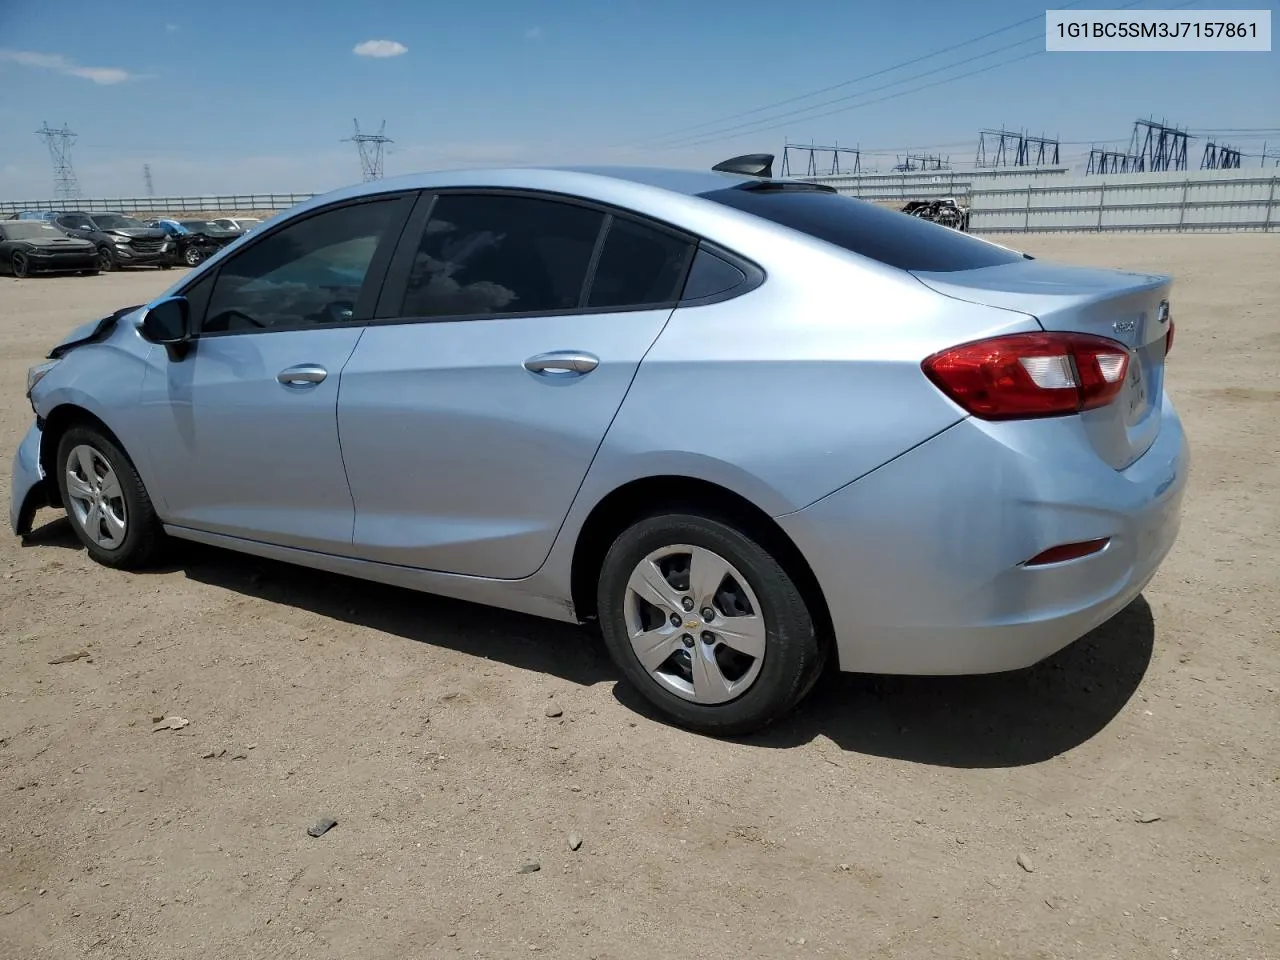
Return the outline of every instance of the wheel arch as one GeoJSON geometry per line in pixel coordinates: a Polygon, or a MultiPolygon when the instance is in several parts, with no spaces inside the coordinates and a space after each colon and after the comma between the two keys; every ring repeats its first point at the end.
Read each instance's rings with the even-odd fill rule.
{"type": "Polygon", "coordinates": [[[682,510],[696,513],[730,524],[752,538],[772,554],[796,584],[808,607],[823,643],[834,643],[834,632],[826,598],[809,563],[785,531],[764,511],[744,496],[712,482],[673,474],[635,479],[611,491],[594,506],[583,523],[576,538],[571,565],[571,596],[577,618],[584,622],[597,616],[597,578],[603,559],[616,537],[635,521],[660,512],[682,510]]]}
{"type": "Polygon", "coordinates": [[[57,467],[56,461],[58,448],[65,433],[74,426],[87,426],[99,430],[133,462],[132,456],[118,435],[99,417],[87,409],[74,403],[64,402],[51,410],[42,420],[41,428],[40,463],[44,476],[56,485],[57,467]]]}

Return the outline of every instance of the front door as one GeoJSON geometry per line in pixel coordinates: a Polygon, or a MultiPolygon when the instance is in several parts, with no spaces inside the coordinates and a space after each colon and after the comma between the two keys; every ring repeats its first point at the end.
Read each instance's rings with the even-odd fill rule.
{"type": "Polygon", "coordinates": [[[417,237],[409,233],[392,266],[378,321],[369,326],[344,370],[339,405],[339,430],[356,510],[355,553],[362,558],[446,572],[509,579],[531,575],[542,564],[641,361],[671,315],[694,246],[687,238],[584,206],[527,195],[443,193],[417,237]]]}
{"type": "Polygon", "coordinates": [[[385,264],[412,199],[395,197],[340,206],[282,226],[236,254],[186,292],[198,335],[185,356],[171,360],[162,348],[151,350],[141,398],[150,443],[148,452],[169,523],[199,530],[324,552],[349,553],[354,515],[336,428],[339,379],[373,309],[385,264]]]}

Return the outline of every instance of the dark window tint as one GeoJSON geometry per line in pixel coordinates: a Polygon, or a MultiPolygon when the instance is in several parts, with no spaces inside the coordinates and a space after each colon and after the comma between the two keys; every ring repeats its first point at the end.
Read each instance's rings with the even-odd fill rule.
{"type": "Polygon", "coordinates": [[[950,228],[838,194],[806,190],[780,190],[766,191],[731,188],[701,194],[706,198],[802,232],[880,262],[903,270],[947,272],[974,269],[1017,261],[1022,256],[984,242],[950,228]]]}
{"type": "Polygon", "coordinates": [[[705,249],[701,248],[695,257],[683,294],[683,300],[693,300],[711,297],[724,293],[745,282],[746,276],[742,270],[705,249]]]}
{"type": "Polygon", "coordinates": [[[672,303],[678,298],[679,290],[693,246],[689,241],[626,219],[613,219],[610,225],[592,282],[587,306],[599,308],[626,307],[672,303]]]}
{"type": "Polygon", "coordinates": [[[277,328],[294,328],[328,324],[352,319],[367,271],[381,239],[399,208],[398,200],[388,200],[352,205],[316,215],[284,228],[228,260],[219,271],[202,329],[206,332],[248,331],[277,328]]]}
{"type": "Polygon", "coordinates": [[[576,309],[579,305],[589,264],[605,216],[601,213],[571,204],[519,196],[447,194],[437,198],[415,256],[401,312],[406,317],[488,315],[576,309]]]}

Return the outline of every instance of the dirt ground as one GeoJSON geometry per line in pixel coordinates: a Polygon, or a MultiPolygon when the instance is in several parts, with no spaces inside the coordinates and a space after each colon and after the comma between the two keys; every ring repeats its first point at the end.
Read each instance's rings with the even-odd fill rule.
{"type": "MultiPolygon", "coordinates": [[[[0,535],[0,957],[27,960],[494,957],[619,958],[1161,958],[1251,960],[1280,957],[1280,634],[1276,591],[1280,532],[1280,235],[1012,237],[1006,241],[1044,257],[1173,273],[1177,332],[1168,381],[1194,447],[1181,541],[1142,599],[1090,636],[1033,670],[966,680],[834,677],[790,723],[745,742],[719,742],[671,729],[647,715],[587,634],[568,627],[192,546],[177,567],[149,574],[116,573],[91,563],[55,511],[43,511],[31,541],[0,535]],[[188,718],[186,728],[153,732],[153,717],[188,718]],[[317,840],[306,829],[325,816],[339,824],[317,840]]],[[[30,420],[23,375],[70,326],[157,294],[177,273],[139,272],[87,278],[0,280],[0,447],[7,458],[30,420]]]]}

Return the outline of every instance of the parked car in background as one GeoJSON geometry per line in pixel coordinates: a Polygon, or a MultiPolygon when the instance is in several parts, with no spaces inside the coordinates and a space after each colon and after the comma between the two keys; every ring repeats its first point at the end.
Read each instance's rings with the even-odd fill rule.
{"type": "Polygon", "coordinates": [[[63,212],[58,214],[53,223],[71,236],[94,242],[98,253],[98,269],[109,272],[120,267],[152,265],[165,269],[171,269],[173,244],[163,230],[147,227],[141,220],[118,213],[63,212]]]}
{"type": "Polygon", "coordinates": [[[172,256],[172,263],[194,267],[227,244],[241,235],[217,229],[215,235],[211,237],[204,227],[210,221],[178,221],[167,218],[159,218],[145,222],[147,226],[164,230],[173,243],[172,256]]]}
{"type": "Polygon", "coordinates": [[[55,219],[57,215],[56,211],[23,211],[9,215],[4,219],[11,220],[38,220],[51,221],[55,219]]]}
{"type": "Polygon", "coordinates": [[[260,226],[264,222],[260,219],[256,218],[217,218],[213,222],[227,229],[232,229],[242,233],[246,233],[260,226]]]}
{"type": "Polygon", "coordinates": [[[760,173],[623,168],[467,170],[368,182],[309,200],[184,277],[147,306],[128,307],[72,332],[27,376],[34,419],[14,458],[10,517],[16,534],[28,533],[37,506],[60,504],[93,560],[115,567],[147,566],[171,536],[571,622],[597,622],[623,677],[669,719],[698,731],[741,735],[785,715],[806,695],[832,657],[840,670],[884,674],[971,674],[1015,670],[1041,661],[1114,616],[1141,593],[1177,538],[1190,454],[1164,384],[1173,331],[1169,277],[1044,262],[956,230],[842,195],[826,185],[772,178],[769,158],[720,166],[760,173]]]}
{"type": "Polygon", "coordinates": [[[188,232],[189,241],[183,256],[183,262],[190,266],[194,266],[223,247],[239,239],[242,234],[238,231],[219,226],[216,222],[208,220],[189,220],[179,220],[179,225],[188,232]]]}
{"type": "Polygon", "coordinates": [[[0,220],[0,271],[20,278],[39,273],[58,273],[73,272],[85,274],[98,273],[97,248],[92,242],[72,237],[43,220],[0,220]]]}

